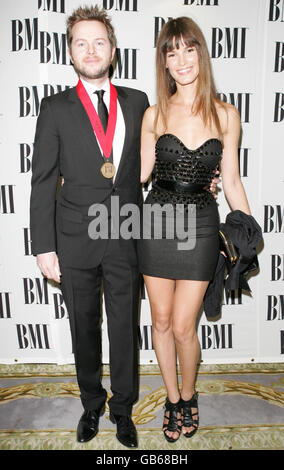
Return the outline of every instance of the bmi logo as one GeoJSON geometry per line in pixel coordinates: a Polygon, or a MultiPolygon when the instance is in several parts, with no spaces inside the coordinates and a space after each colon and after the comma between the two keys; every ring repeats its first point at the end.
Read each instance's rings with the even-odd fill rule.
{"type": "Polygon", "coordinates": [[[31,169],[31,159],[33,151],[33,144],[27,143],[20,143],[19,146],[20,154],[19,152],[20,162],[20,173],[28,173],[31,169]]]}
{"type": "MultiPolygon", "coordinates": [[[[38,86],[34,86],[36,85],[30,87],[24,86],[19,87],[19,100],[20,110],[19,117],[23,117],[32,116],[30,117],[38,116],[40,107],[40,96],[44,98],[67,89],[71,87],[68,85],[63,86],[61,85],[57,85],[53,86],[50,84],[45,84],[38,86]]],[[[23,144],[20,150],[21,154],[21,164],[26,168],[30,165],[26,159],[30,150],[28,147],[23,144]]]]}
{"type": "Polygon", "coordinates": [[[163,26],[168,20],[172,19],[172,17],[167,17],[167,19],[165,19],[162,17],[155,17],[154,20],[154,47],[156,47],[156,43],[160,32],[163,26]]]}
{"type": "Polygon", "coordinates": [[[276,206],[269,205],[265,205],[264,208],[264,233],[272,233],[270,232],[279,233],[284,232],[284,210],[282,206],[280,205],[274,205],[276,206]]]}
{"type": "Polygon", "coordinates": [[[121,79],[119,78],[128,79],[137,79],[137,59],[138,49],[131,49],[127,48],[123,49],[117,48],[116,51],[116,56],[117,62],[115,72],[115,79],[121,79]]]}
{"type": "Polygon", "coordinates": [[[53,296],[54,305],[55,319],[69,318],[68,317],[68,313],[65,305],[64,302],[62,294],[58,293],[59,294],[54,293],[53,296]]]}
{"type": "Polygon", "coordinates": [[[49,11],[59,13],[65,13],[65,0],[38,0],[38,7],[39,11],[41,9],[44,11],[49,11]]]}
{"type": "Polygon", "coordinates": [[[142,327],[141,325],[140,329],[138,326],[138,338],[139,342],[140,350],[152,350],[154,349],[153,345],[152,332],[152,325],[145,325],[142,327]]]}
{"type": "Polygon", "coordinates": [[[202,349],[233,349],[233,324],[224,324],[218,325],[216,324],[212,326],[206,325],[201,325],[201,343],[202,349]]]}
{"type": "MultiPolygon", "coordinates": [[[[17,52],[21,50],[27,51],[32,50],[39,50],[40,56],[40,63],[46,63],[50,62],[54,64],[69,65],[71,64],[69,57],[67,53],[66,34],[56,33],[58,32],[49,33],[45,31],[39,31],[38,24],[38,18],[27,18],[23,20],[16,19],[12,20],[12,51],[17,52]]],[[[38,10],[62,14],[66,13],[65,6],[65,0],[38,0],[38,10]]]]}
{"type": "Polygon", "coordinates": [[[239,168],[241,177],[248,177],[249,156],[249,155],[251,148],[239,148],[238,151],[239,168]]]}
{"type": "Polygon", "coordinates": [[[280,320],[284,320],[284,295],[277,295],[279,296],[273,295],[268,295],[267,298],[267,321],[280,320]]]}
{"type": "Polygon", "coordinates": [[[271,257],[271,281],[275,281],[284,280],[284,255],[272,254],[271,257]]]}
{"type": "Polygon", "coordinates": [[[0,292],[0,319],[4,319],[11,318],[10,298],[10,292],[0,292]]]}
{"type": "Polygon", "coordinates": [[[137,12],[138,10],[138,0],[103,0],[103,7],[107,10],[115,9],[115,11],[130,11],[137,12]]]}
{"type": "Polygon", "coordinates": [[[19,349],[50,349],[50,343],[48,335],[48,329],[49,325],[45,324],[17,324],[16,327],[19,349]]]}
{"type": "Polygon", "coordinates": [[[45,31],[39,31],[38,24],[38,18],[31,19],[27,18],[23,20],[16,19],[12,20],[12,51],[14,52],[34,50],[39,50],[40,63],[48,63],[66,65],[71,65],[71,62],[67,53],[66,33],[59,33],[55,32],[49,33],[45,31]]]}
{"type": "Polygon", "coordinates": [[[273,123],[274,122],[280,122],[284,120],[284,93],[278,92],[276,92],[275,95],[274,115],[273,123]]]}
{"type": "Polygon", "coordinates": [[[48,291],[47,278],[37,278],[33,279],[29,278],[23,278],[24,294],[25,304],[35,304],[48,305],[49,303],[48,291]]]}
{"type": "Polygon", "coordinates": [[[1,214],[10,214],[15,213],[14,195],[14,191],[15,185],[1,185],[0,188],[0,204],[1,214]]]}
{"type": "Polygon", "coordinates": [[[24,237],[24,255],[27,256],[31,256],[32,254],[31,244],[32,244],[31,236],[31,232],[29,227],[25,227],[24,229],[23,227],[24,237]]]}
{"type": "Polygon", "coordinates": [[[275,48],[275,61],[274,72],[283,72],[284,68],[284,42],[278,42],[277,40],[275,48]]]}
{"type": "Polygon", "coordinates": [[[284,0],[270,0],[269,7],[269,21],[279,21],[284,22],[284,0]]]}
{"type": "Polygon", "coordinates": [[[241,121],[245,123],[251,122],[250,121],[250,115],[251,99],[252,93],[219,93],[218,95],[221,101],[227,102],[235,106],[238,110],[240,114],[241,121]]]}
{"type": "Polygon", "coordinates": [[[245,58],[246,44],[246,36],[248,28],[244,27],[237,27],[231,28],[229,27],[221,28],[215,27],[217,28],[212,28],[212,37],[211,58],[235,58],[233,59],[241,58],[245,58]]]}
{"type": "Polygon", "coordinates": [[[219,0],[184,0],[184,5],[188,5],[205,6],[218,6],[219,0]]]}

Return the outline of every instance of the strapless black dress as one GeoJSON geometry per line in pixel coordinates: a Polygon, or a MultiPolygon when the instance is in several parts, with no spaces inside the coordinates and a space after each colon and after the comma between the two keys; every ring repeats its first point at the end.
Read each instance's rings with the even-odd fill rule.
{"type": "Polygon", "coordinates": [[[222,142],[215,138],[208,139],[205,143],[195,150],[188,149],[174,134],[164,134],[157,140],[155,166],[153,171],[152,188],[145,201],[141,215],[141,235],[138,241],[138,257],[140,272],[146,275],[165,278],[209,281],[213,278],[219,254],[219,243],[218,238],[219,216],[216,201],[209,189],[210,184],[220,163],[222,152],[222,142]]]}

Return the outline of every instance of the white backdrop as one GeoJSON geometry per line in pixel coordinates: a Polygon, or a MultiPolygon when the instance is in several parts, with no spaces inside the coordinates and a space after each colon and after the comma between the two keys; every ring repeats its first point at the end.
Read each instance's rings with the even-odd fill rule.
{"type": "MultiPolygon", "coordinates": [[[[190,16],[199,24],[207,40],[218,90],[223,100],[233,103],[240,110],[243,132],[240,147],[240,171],[253,213],[264,231],[264,248],[259,255],[260,273],[249,280],[252,296],[234,291],[229,298],[225,298],[221,316],[217,321],[207,321],[204,312],[200,318],[198,329],[204,363],[281,362],[284,356],[284,266],[283,243],[284,219],[283,185],[284,59],[284,0],[99,0],[98,4],[108,9],[118,36],[118,62],[113,79],[114,83],[147,91],[151,105],[155,103],[155,74],[154,69],[155,39],[164,21],[171,17],[190,16]]],[[[43,279],[30,252],[29,203],[33,140],[40,101],[43,97],[76,85],[77,79],[67,55],[65,39],[65,18],[80,4],[78,0],[1,0],[1,26],[0,30],[1,102],[0,106],[1,128],[0,222],[1,226],[0,293],[0,362],[73,363],[68,316],[59,288],[43,279]]],[[[141,304],[140,333],[141,343],[140,364],[156,363],[151,336],[151,321],[148,299],[144,298],[141,304]]],[[[103,361],[108,363],[108,340],[105,318],[103,324],[103,361]]],[[[221,190],[218,200],[222,222],[229,210],[221,190]]]]}

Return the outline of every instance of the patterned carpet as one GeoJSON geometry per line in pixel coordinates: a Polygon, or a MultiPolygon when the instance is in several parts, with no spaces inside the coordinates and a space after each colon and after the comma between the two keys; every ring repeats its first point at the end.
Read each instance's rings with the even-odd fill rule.
{"type": "MultiPolygon", "coordinates": [[[[284,450],[284,364],[239,364],[237,365],[201,365],[198,372],[197,387],[199,394],[200,416],[200,428],[193,438],[187,439],[182,436],[175,444],[170,444],[162,437],[161,426],[166,392],[157,366],[140,366],[140,393],[139,400],[133,409],[133,419],[137,427],[140,450],[247,450],[284,450]]],[[[0,450],[126,450],[115,438],[116,429],[109,419],[108,406],[105,414],[100,421],[100,430],[96,438],[86,444],[79,444],[76,440],[76,428],[82,409],[73,365],[29,364],[5,365],[1,364],[0,372],[0,450]]],[[[110,396],[109,369],[104,365],[103,374],[103,383],[110,396]]]]}

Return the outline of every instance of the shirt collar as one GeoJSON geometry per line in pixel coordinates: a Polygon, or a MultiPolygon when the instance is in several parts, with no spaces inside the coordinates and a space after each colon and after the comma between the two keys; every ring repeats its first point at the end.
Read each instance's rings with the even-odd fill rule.
{"type": "Polygon", "coordinates": [[[107,79],[103,85],[99,87],[95,86],[97,85],[92,84],[85,80],[81,78],[81,81],[85,88],[87,92],[90,96],[94,94],[95,91],[100,90],[105,90],[106,94],[110,92],[110,86],[109,79],[107,79]]]}

